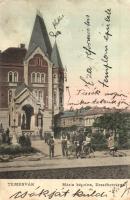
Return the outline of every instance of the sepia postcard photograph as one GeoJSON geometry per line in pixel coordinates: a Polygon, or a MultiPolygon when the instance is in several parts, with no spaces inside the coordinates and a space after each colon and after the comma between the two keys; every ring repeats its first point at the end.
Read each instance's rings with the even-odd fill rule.
{"type": "MultiPolygon", "coordinates": [[[[40,192],[38,188],[36,193],[20,192],[11,194],[9,199],[34,199],[41,198],[41,193],[46,199],[65,198],[71,193],[67,187],[80,187],[67,199],[81,199],[86,197],[104,199],[108,196],[105,192],[105,187],[110,185],[115,181],[118,191],[122,190],[120,198],[129,198],[130,187],[128,187],[130,175],[130,0],[90,0],[0,0],[0,114],[0,193],[4,191],[4,185],[8,183],[9,191],[14,186],[34,186],[33,183],[40,184],[40,179],[44,179],[43,183],[46,183],[47,188],[55,187],[55,192],[44,191],[40,192]],[[98,184],[95,186],[102,186],[102,192],[97,193],[93,191],[86,194],[81,191],[82,186],[95,187],[92,184],[98,184]],[[57,189],[59,183],[62,190],[62,192],[57,189]],[[27,184],[23,183],[22,179],[26,179],[27,184]],[[61,179],[57,182],[52,179],[61,179]],[[99,184],[104,183],[104,187],[99,184]],[[110,183],[106,180],[111,179],[110,183]],[[51,179],[49,183],[46,180],[51,179]],[[96,178],[97,182],[93,182],[96,178]],[[99,181],[103,178],[103,182],[99,181]]],[[[117,189],[111,190],[111,194],[115,195],[117,189]]]]}

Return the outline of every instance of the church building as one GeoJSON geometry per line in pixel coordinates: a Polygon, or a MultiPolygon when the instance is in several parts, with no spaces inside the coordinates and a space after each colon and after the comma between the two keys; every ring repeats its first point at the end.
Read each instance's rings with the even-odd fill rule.
{"type": "Polygon", "coordinates": [[[63,111],[64,99],[64,71],[56,41],[55,42],[53,48],[52,48],[45,24],[43,19],[41,15],[37,13],[31,37],[28,49],[27,51],[24,44],[20,44],[20,47],[10,47],[0,53],[0,121],[3,125],[4,129],[9,128],[10,132],[14,132],[17,134],[23,131],[29,131],[33,133],[37,132],[41,128],[43,133],[48,132],[48,133],[53,131],[54,123],[54,115],[59,113],[63,111]]]}

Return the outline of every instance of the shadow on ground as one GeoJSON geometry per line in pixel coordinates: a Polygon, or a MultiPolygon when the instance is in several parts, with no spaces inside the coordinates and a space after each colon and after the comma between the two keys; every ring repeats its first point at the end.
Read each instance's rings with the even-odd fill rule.
{"type": "Polygon", "coordinates": [[[0,178],[3,179],[45,179],[126,179],[130,178],[130,166],[125,165],[123,166],[109,166],[95,167],[69,168],[55,169],[51,169],[24,171],[16,171],[0,172],[0,178]]]}

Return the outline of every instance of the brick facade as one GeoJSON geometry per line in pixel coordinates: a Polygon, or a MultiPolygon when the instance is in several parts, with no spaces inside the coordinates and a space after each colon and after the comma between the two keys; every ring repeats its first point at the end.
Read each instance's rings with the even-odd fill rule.
{"type": "Polygon", "coordinates": [[[29,129],[34,131],[34,132],[38,130],[38,128],[42,128],[43,132],[52,131],[53,125],[53,116],[63,110],[64,81],[64,70],[61,61],[57,45],[55,44],[52,49],[50,42],[44,22],[41,16],[37,15],[33,29],[32,34],[29,45],[28,50],[26,49],[24,44],[21,44],[20,47],[9,47],[4,51],[0,53],[0,121],[4,124],[5,128],[10,127],[10,130],[13,132],[15,125],[17,132],[24,128],[25,129],[29,129]],[[40,124],[38,122],[39,113],[42,116],[40,124]]]}

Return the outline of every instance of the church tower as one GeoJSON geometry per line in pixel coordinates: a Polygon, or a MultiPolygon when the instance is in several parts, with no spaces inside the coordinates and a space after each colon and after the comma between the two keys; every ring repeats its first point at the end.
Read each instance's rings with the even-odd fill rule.
{"type": "MultiPolygon", "coordinates": [[[[40,112],[42,113],[43,117],[42,128],[44,132],[49,132],[54,126],[53,121],[54,115],[59,113],[59,112],[63,111],[63,107],[64,83],[64,71],[59,52],[56,42],[55,43],[53,49],[52,49],[50,41],[44,21],[41,15],[42,14],[37,14],[36,17],[31,37],[24,63],[24,74],[25,84],[31,89],[34,96],[37,100],[39,102],[40,108],[40,112]]],[[[37,114],[38,113],[34,113],[36,119],[37,114]]],[[[39,126],[39,123],[34,123],[38,126],[39,126]]]]}
{"type": "Polygon", "coordinates": [[[51,60],[53,64],[53,70],[52,68],[53,74],[53,95],[54,103],[53,101],[54,107],[54,114],[58,114],[58,113],[63,111],[64,99],[64,70],[60,56],[56,41],[55,42],[52,50],[51,59],[51,60]]]}
{"type": "Polygon", "coordinates": [[[0,94],[4,98],[1,100],[0,98],[0,123],[6,121],[4,128],[9,127],[11,132],[15,135],[19,134],[23,131],[29,132],[33,134],[39,134],[39,130],[42,129],[42,133],[52,133],[54,125],[54,115],[59,113],[63,111],[64,97],[64,69],[61,60],[58,48],[56,42],[52,48],[51,44],[45,24],[45,23],[40,13],[37,13],[32,32],[31,38],[29,44],[27,51],[23,44],[18,48],[11,47],[6,50],[0,54],[0,82],[1,80],[0,94]],[[8,70],[3,66],[6,65],[8,61],[8,70]],[[2,84],[6,82],[6,85],[2,84]]]}
{"type": "Polygon", "coordinates": [[[44,21],[40,14],[37,14],[36,17],[31,37],[24,64],[24,76],[26,85],[27,85],[33,89],[33,94],[42,105],[43,108],[44,106],[44,109],[52,109],[52,64],[50,58],[52,49],[48,34],[46,28],[44,21]]]}

